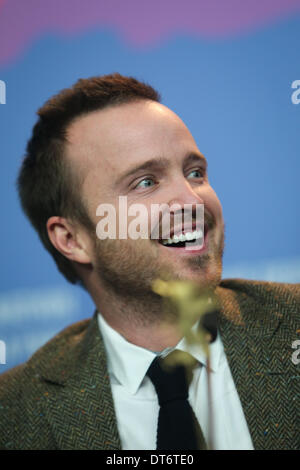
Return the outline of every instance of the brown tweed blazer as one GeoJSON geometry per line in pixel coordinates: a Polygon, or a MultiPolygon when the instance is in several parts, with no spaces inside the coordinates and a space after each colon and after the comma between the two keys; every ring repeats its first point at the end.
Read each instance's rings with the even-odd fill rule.
{"type": "MultiPolygon", "coordinates": [[[[69,326],[35,353],[28,362],[0,375],[0,449],[101,449],[112,450],[121,449],[106,362],[104,347],[99,331],[96,317],[69,326]]],[[[300,366],[292,362],[292,343],[300,337],[300,284],[287,284],[247,281],[237,279],[223,280],[217,290],[222,307],[219,317],[219,328],[230,367],[241,401],[255,449],[300,449],[300,366]]]]}

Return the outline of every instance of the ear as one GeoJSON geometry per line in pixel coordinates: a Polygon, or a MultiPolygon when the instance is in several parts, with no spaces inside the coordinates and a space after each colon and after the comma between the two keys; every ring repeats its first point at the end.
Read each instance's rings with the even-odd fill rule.
{"type": "Polygon", "coordinates": [[[64,218],[56,216],[51,216],[46,223],[49,238],[51,242],[58,251],[67,258],[78,263],[91,263],[90,250],[90,246],[86,232],[78,226],[72,223],[68,220],[64,218]]]}

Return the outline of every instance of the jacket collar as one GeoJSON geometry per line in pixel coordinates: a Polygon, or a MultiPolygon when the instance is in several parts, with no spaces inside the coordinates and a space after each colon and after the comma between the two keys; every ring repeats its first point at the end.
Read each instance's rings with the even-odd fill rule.
{"type": "Polygon", "coordinates": [[[55,340],[48,343],[48,351],[42,355],[46,359],[39,362],[39,373],[43,382],[52,385],[47,387],[47,396],[44,401],[44,412],[58,445],[60,449],[101,449],[105,450],[121,449],[121,445],[117,427],[104,347],[98,327],[96,312],[91,320],[86,320],[68,328],[70,335],[62,333],[55,340]],[[61,351],[61,356],[57,353],[61,351]]]}

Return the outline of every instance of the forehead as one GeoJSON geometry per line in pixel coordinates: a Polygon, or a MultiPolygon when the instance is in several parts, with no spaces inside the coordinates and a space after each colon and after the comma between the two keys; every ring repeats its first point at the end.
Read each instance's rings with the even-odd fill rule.
{"type": "Polygon", "coordinates": [[[77,119],[70,125],[67,134],[66,156],[72,166],[80,171],[81,176],[87,177],[90,171],[97,168],[107,175],[112,171],[120,173],[133,164],[141,162],[150,158],[175,156],[188,151],[198,150],[194,140],[187,128],[178,116],[162,104],[151,101],[141,101],[110,107],[106,109],[92,112],[77,119]]]}

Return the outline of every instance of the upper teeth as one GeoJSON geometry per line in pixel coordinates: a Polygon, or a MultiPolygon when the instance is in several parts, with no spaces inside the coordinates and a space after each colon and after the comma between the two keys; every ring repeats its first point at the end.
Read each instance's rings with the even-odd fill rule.
{"type": "Polygon", "coordinates": [[[184,233],[186,234],[181,233],[179,236],[175,235],[173,237],[166,240],[161,241],[164,245],[182,242],[189,241],[201,238],[203,237],[203,233],[202,230],[195,230],[197,231],[190,232],[184,233]]]}

